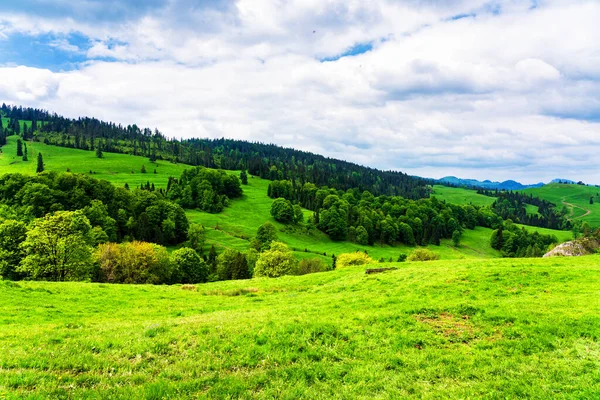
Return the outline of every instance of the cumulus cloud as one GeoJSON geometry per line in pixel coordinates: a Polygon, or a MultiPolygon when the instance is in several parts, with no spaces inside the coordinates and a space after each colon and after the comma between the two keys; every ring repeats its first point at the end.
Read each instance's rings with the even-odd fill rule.
{"type": "MultiPolygon", "coordinates": [[[[277,143],[374,166],[434,177],[449,175],[487,179],[549,180],[558,176],[598,182],[596,154],[600,147],[600,48],[595,38],[600,37],[600,4],[595,1],[544,0],[531,4],[512,0],[482,1],[403,1],[279,0],[111,2],[87,1],[68,11],[70,2],[43,0],[67,11],[42,15],[17,6],[0,12],[0,33],[8,41],[14,32],[33,36],[49,31],[60,37],[77,32],[89,38],[88,60],[73,70],[59,73],[23,67],[0,69],[0,100],[45,108],[74,117],[88,115],[120,122],[156,127],[172,137],[228,137],[277,143]],[[102,7],[121,7],[125,19],[102,7]],[[348,51],[369,42],[368,51],[348,51]],[[90,9],[104,17],[93,17],[90,9]]],[[[77,46],[59,38],[53,45],[79,52],[77,46]]]]}

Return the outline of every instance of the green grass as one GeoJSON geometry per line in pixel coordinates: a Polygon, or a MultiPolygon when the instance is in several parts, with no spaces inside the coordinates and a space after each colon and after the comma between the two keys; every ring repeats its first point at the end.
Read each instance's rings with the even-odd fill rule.
{"type": "Polygon", "coordinates": [[[448,203],[464,205],[470,204],[478,206],[490,206],[495,200],[495,198],[476,193],[476,191],[462,188],[457,188],[440,185],[434,185],[432,195],[441,200],[444,200],[448,203]]]}
{"type": "Polygon", "coordinates": [[[566,206],[569,211],[569,217],[572,219],[580,219],[587,222],[594,227],[600,227],[600,197],[597,195],[600,194],[600,188],[589,186],[576,185],[554,184],[550,184],[539,188],[533,188],[524,190],[524,192],[549,201],[560,207],[566,206]],[[594,204],[589,204],[590,197],[594,197],[594,204]]]}
{"type": "Polygon", "coordinates": [[[518,224],[514,224],[519,227],[523,227],[527,230],[531,232],[537,232],[541,234],[548,235],[553,235],[557,237],[560,243],[568,241],[573,240],[573,235],[571,231],[563,231],[544,228],[530,226],[518,224]]]}
{"type": "Polygon", "coordinates": [[[28,161],[24,162],[21,157],[16,157],[16,150],[17,136],[10,136],[8,140],[8,144],[2,147],[2,153],[0,153],[0,175],[12,173],[35,174],[37,163],[37,153],[42,153],[46,170],[64,172],[68,169],[75,173],[89,174],[91,170],[95,173],[89,176],[99,179],[106,179],[118,186],[123,186],[126,182],[132,188],[148,181],[158,187],[166,187],[169,176],[179,177],[183,170],[190,168],[188,165],[176,164],[164,161],[158,161],[152,164],[147,158],[115,153],[104,153],[104,158],[97,158],[94,152],[48,145],[37,142],[27,142],[28,152],[28,161]],[[146,166],[147,174],[140,173],[142,165],[146,166]],[[156,168],[157,174],[152,173],[156,168]]]}
{"type": "MultiPolygon", "coordinates": [[[[207,244],[223,248],[230,248],[242,251],[248,248],[250,238],[254,237],[259,226],[268,221],[274,224],[279,230],[278,234],[280,239],[291,247],[295,249],[297,257],[313,257],[316,253],[328,255],[323,257],[330,261],[332,254],[339,255],[343,253],[366,250],[370,256],[376,260],[383,258],[387,261],[390,257],[395,261],[400,253],[411,253],[415,248],[403,245],[393,246],[363,246],[346,241],[338,242],[333,241],[322,232],[315,230],[308,232],[299,227],[287,226],[277,222],[270,216],[270,209],[272,201],[267,195],[269,181],[256,177],[251,177],[248,185],[243,186],[244,194],[242,198],[231,201],[229,206],[222,212],[217,215],[199,211],[187,211],[190,221],[203,224],[207,229],[207,244]],[[309,250],[307,254],[304,249],[309,250]]],[[[492,230],[479,227],[474,230],[464,230],[461,246],[454,248],[450,239],[442,240],[441,246],[428,246],[443,259],[499,257],[500,253],[490,247],[489,242],[492,230]]],[[[313,213],[305,209],[306,219],[313,213]]]]}
{"type": "Polygon", "coordinates": [[[148,286],[77,283],[0,282],[0,398],[147,399],[177,398],[316,399],[475,398],[591,399],[600,397],[600,301],[600,256],[578,258],[469,260],[395,264],[400,269],[379,275],[365,275],[363,267],[303,276],[203,284],[192,291],[176,286],[148,286]]]}

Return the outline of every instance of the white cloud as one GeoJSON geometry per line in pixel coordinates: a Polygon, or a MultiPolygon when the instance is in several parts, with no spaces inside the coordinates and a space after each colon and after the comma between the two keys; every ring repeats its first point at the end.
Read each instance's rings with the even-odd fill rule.
{"type": "Polygon", "coordinates": [[[87,54],[90,59],[111,59],[115,62],[88,61],[75,71],[60,73],[22,67],[0,69],[0,100],[41,107],[74,117],[83,115],[158,128],[173,137],[229,137],[278,143],[374,166],[430,176],[454,175],[484,179],[519,179],[529,182],[564,177],[598,182],[596,154],[600,149],[600,48],[596,40],[600,35],[600,3],[593,1],[542,1],[535,10],[519,1],[499,1],[501,13],[492,13],[486,1],[389,1],[293,0],[239,0],[234,7],[206,8],[190,7],[187,2],[170,1],[164,8],[124,23],[91,23],[68,16],[57,19],[0,14],[0,20],[25,32],[82,32],[94,42],[87,54]],[[318,59],[339,54],[358,43],[373,42],[372,51],[322,64],[318,59]],[[477,14],[454,20],[451,16],[477,14]]]}

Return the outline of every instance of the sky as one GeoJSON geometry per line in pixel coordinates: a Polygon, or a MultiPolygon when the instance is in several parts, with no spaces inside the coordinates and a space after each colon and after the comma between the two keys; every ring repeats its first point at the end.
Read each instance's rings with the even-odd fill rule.
{"type": "Polygon", "coordinates": [[[120,123],[156,128],[171,138],[222,137],[279,144],[382,169],[398,170],[415,175],[438,178],[446,176],[532,183],[561,178],[600,184],[600,0],[194,0],[0,0],[0,102],[42,108],[70,117],[91,116],[120,123]]]}

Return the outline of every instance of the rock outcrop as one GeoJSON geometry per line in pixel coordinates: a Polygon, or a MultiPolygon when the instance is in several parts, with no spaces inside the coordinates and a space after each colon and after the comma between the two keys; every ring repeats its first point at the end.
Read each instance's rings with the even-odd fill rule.
{"type": "Polygon", "coordinates": [[[597,240],[589,238],[583,238],[585,239],[580,239],[563,243],[557,246],[553,249],[544,255],[543,257],[564,256],[582,256],[591,254],[595,253],[600,246],[597,240]]]}

